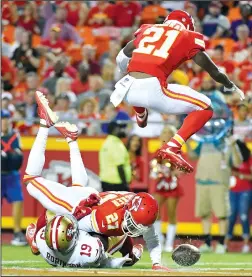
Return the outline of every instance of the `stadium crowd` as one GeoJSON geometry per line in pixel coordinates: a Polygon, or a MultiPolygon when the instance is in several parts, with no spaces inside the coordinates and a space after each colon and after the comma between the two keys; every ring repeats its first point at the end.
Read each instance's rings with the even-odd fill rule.
{"type": "MultiPolygon", "coordinates": [[[[63,120],[70,120],[74,121],[81,119],[78,123],[82,133],[90,135],[101,134],[106,134],[106,128],[93,120],[130,120],[134,115],[132,109],[125,104],[116,109],[109,104],[109,97],[117,80],[121,77],[117,69],[115,58],[120,49],[132,38],[134,33],[141,24],[162,22],[165,16],[173,9],[184,9],[194,17],[198,31],[204,33],[208,52],[213,59],[246,94],[246,101],[243,110],[243,120],[235,105],[238,99],[226,95],[228,103],[234,110],[235,118],[239,122],[249,122],[252,117],[252,31],[251,4],[247,1],[214,1],[206,3],[195,1],[82,1],[3,1],[2,10],[2,24],[3,28],[2,43],[1,71],[2,81],[2,108],[11,110],[15,125],[21,134],[35,134],[37,130],[36,125],[36,107],[34,99],[34,93],[37,88],[46,93],[50,101],[50,105],[61,115],[63,120]]],[[[194,63],[188,62],[173,72],[169,79],[169,83],[177,83],[189,86],[204,93],[220,89],[216,83],[194,63]]],[[[148,121],[165,121],[177,125],[181,123],[178,117],[157,114],[153,112],[148,121]]],[[[158,136],[162,129],[162,123],[159,127],[151,125],[141,135],[147,137],[158,136]]],[[[133,125],[132,132],[139,134],[138,130],[133,125]]]]}
{"type": "MultiPolygon", "coordinates": [[[[116,57],[122,47],[133,38],[135,32],[141,24],[150,24],[161,23],[171,10],[178,9],[183,9],[193,16],[197,31],[204,34],[207,52],[218,66],[227,73],[232,81],[245,92],[246,98],[244,102],[238,105],[239,98],[226,94],[224,96],[234,115],[234,133],[242,140],[252,137],[252,1],[214,1],[210,2],[200,1],[89,1],[12,1],[2,0],[2,52],[1,61],[2,109],[10,112],[14,127],[22,135],[33,135],[37,133],[38,127],[37,108],[35,98],[35,91],[39,90],[46,94],[52,109],[57,112],[61,119],[77,123],[80,131],[83,135],[108,135],[108,122],[114,120],[133,121],[128,127],[128,133],[134,136],[129,138],[128,149],[133,167],[133,180],[139,182],[142,178],[141,165],[141,137],[159,137],[166,123],[179,127],[183,119],[179,116],[159,114],[150,110],[148,127],[140,130],[134,122],[134,114],[132,108],[125,103],[116,108],[111,104],[109,99],[115,84],[121,77],[116,64],[116,57]]],[[[213,81],[209,75],[193,62],[189,61],[183,64],[169,76],[168,82],[186,85],[205,94],[220,92],[224,93],[223,88],[213,81]]],[[[49,132],[52,136],[56,134],[57,130],[49,132]]],[[[229,230],[230,237],[233,230],[229,230]]],[[[174,215],[174,225],[176,220],[174,215]]]]}

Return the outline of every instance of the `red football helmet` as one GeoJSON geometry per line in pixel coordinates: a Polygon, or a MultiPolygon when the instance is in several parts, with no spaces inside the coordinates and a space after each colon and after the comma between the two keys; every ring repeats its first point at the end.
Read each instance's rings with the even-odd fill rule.
{"type": "Polygon", "coordinates": [[[141,235],[156,221],[158,214],[158,204],[156,200],[149,194],[144,192],[140,192],[133,197],[125,206],[126,211],[124,215],[123,230],[125,234],[132,237],[136,237],[141,235]]]}
{"type": "Polygon", "coordinates": [[[172,20],[177,21],[183,24],[187,30],[194,31],[195,31],[194,20],[192,16],[188,13],[182,10],[174,10],[168,15],[164,21],[165,24],[168,20],[172,20]]]}

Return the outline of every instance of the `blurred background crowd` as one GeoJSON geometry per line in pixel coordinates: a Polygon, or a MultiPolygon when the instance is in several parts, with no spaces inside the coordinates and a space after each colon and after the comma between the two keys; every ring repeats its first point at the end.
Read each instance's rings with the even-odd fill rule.
{"type": "MultiPolygon", "coordinates": [[[[134,120],[134,111],[125,102],[115,109],[109,100],[115,84],[121,77],[116,64],[116,57],[120,50],[134,37],[134,33],[141,24],[149,24],[162,23],[171,10],[183,9],[193,16],[197,31],[204,34],[207,52],[221,69],[226,72],[232,81],[245,92],[246,100],[241,104],[236,96],[225,94],[222,87],[211,79],[209,75],[191,61],[184,63],[169,76],[168,82],[189,86],[207,95],[216,95],[224,101],[232,111],[234,121],[233,132],[239,140],[238,146],[242,155],[242,164],[237,162],[236,166],[226,163],[224,149],[230,148],[230,154],[235,156],[234,141],[226,146],[223,142],[214,148],[197,148],[194,155],[188,144],[188,153],[199,161],[196,175],[200,172],[200,178],[196,176],[197,203],[196,214],[201,218],[204,229],[204,238],[203,251],[208,252],[212,251],[211,238],[209,231],[211,224],[210,220],[211,206],[217,206],[217,215],[221,227],[221,235],[216,252],[225,253],[227,241],[231,238],[236,217],[240,215],[243,226],[244,252],[249,252],[249,219],[248,212],[252,195],[252,159],[249,150],[243,142],[252,137],[252,1],[80,1],[12,1],[2,0],[2,54],[1,58],[2,114],[2,126],[6,131],[2,135],[3,146],[7,153],[14,140],[16,146],[14,151],[18,156],[20,148],[16,137],[9,143],[13,135],[10,131],[9,118],[14,129],[22,135],[36,135],[38,128],[37,108],[34,95],[36,90],[40,90],[47,96],[51,108],[59,114],[61,120],[73,122],[77,124],[81,134],[89,136],[108,136],[100,152],[100,177],[104,191],[111,188],[114,184],[121,185],[122,190],[132,189],[137,190],[148,189],[140,186],[149,178],[144,175],[149,172],[157,187],[153,194],[161,206],[168,208],[170,226],[166,236],[165,248],[168,252],[172,249],[176,232],[176,215],[177,203],[183,192],[179,185],[180,174],[169,169],[169,165],[157,163],[155,159],[150,163],[142,158],[143,138],[160,138],[160,144],[168,140],[181,124],[184,117],[160,114],[154,111],[149,111],[148,127],[140,130],[134,120]],[[214,201],[217,191],[212,186],[219,183],[224,171],[228,171],[225,177],[233,177],[233,182],[238,184],[231,194],[231,206],[232,212],[228,231],[227,226],[228,212],[226,206],[227,181],[220,187],[223,197],[218,203],[214,201]],[[121,126],[116,126],[115,121],[127,124],[127,141],[125,150],[118,138],[122,138],[121,126]],[[120,150],[120,162],[116,160],[114,175],[106,168],[108,160],[115,160],[119,157],[116,147],[120,150]],[[210,177],[212,193],[202,188],[203,179],[210,177]],[[210,170],[214,172],[211,177],[209,171],[201,169],[208,167],[210,159],[214,167],[210,170]],[[162,191],[171,190],[165,197],[162,191]],[[246,199],[246,205],[239,207],[239,203],[245,203],[246,199]],[[219,168],[218,162],[225,163],[219,168]],[[200,199],[204,199],[203,208],[200,199]],[[208,201],[209,206],[204,214],[208,201]],[[111,151],[106,153],[106,147],[111,151]],[[144,172],[143,167],[149,167],[144,172]]],[[[23,198],[21,194],[9,197],[6,192],[7,201],[18,203],[13,212],[15,224],[13,244],[18,245],[27,243],[21,232],[21,203],[23,198]]],[[[2,176],[21,167],[21,157],[15,167],[7,168],[2,176]]],[[[161,222],[159,218],[156,225],[157,230],[161,230],[161,222]]],[[[57,135],[57,131],[50,128],[50,135],[57,135]]],[[[2,152],[2,160],[7,158],[2,152]]],[[[12,176],[15,183],[17,177],[12,176]]]]}
{"type": "MultiPolygon", "coordinates": [[[[245,1],[214,1],[210,2],[198,1],[79,1],[4,1],[2,3],[2,55],[1,59],[2,67],[1,73],[2,79],[2,108],[10,110],[17,129],[22,134],[35,134],[37,130],[36,125],[36,107],[34,99],[34,93],[37,88],[47,94],[51,107],[61,115],[61,119],[74,121],[81,119],[78,124],[82,133],[90,135],[106,134],[106,127],[96,123],[100,120],[129,120],[134,116],[132,108],[123,103],[117,110],[110,105],[109,98],[115,83],[121,77],[117,69],[115,58],[122,47],[133,38],[133,34],[141,24],[151,23],[160,23],[172,9],[184,9],[194,17],[197,31],[204,33],[208,52],[213,59],[246,94],[246,101],[240,110],[235,104],[239,100],[226,94],[226,99],[234,112],[234,117],[238,125],[248,124],[252,117],[252,16],[251,2],[245,1]]],[[[173,72],[169,78],[168,82],[186,85],[204,93],[208,93],[220,89],[214,81],[194,63],[189,61],[173,72]]],[[[162,128],[161,122],[171,123],[178,127],[181,121],[179,117],[161,115],[154,112],[150,116],[149,121],[160,122],[154,128],[152,124],[141,133],[135,125],[131,126],[131,132],[144,137],[154,137],[159,135],[162,128]]],[[[241,132],[241,128],[237,128],[237,132],[241,132]]]]}

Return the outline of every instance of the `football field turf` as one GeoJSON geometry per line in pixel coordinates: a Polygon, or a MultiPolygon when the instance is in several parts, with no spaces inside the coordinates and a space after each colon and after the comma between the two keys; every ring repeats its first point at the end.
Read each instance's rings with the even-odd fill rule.
{"type": "Polygon", "coordinates": [[[197,264],[191,267],[179,267],[171,260],[171,254],[165,253],[163,255],[163,264],[171,268],[173,272],[157,272],[151,271],[151,264],[148,252],[144,252],[142,259],[134,266],[121,269],[84,269],[56,268],[52,267],[42,260],[41,256],[35,256],[31,254],[29,247],[15,247],[6,245],[2,245],[2,275],[12,275],[27,276],[31,275],[44,276],[90,276],[94,275],[99,276],[159,276],[163,275],[170,276],[212,276],[252,276],[252,254],[244,254],[230,253],[222,255],[212,254],[202,254],[201,258],[197,264]]]}

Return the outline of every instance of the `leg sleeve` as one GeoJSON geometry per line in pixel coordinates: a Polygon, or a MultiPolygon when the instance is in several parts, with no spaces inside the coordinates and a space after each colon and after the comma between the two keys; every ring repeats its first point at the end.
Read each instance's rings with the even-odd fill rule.
{"type": "Polygon", "coordinates": [[[80,185],[84,187],[86,187],[88,183],[88,178],[87,174],[81,155],[78,145],[79,144],[75,141],[69,143],[70,153],[71,172],[72,176],[72,183],[75,185],[80,185]]]}
{"type": "Polygon", "coordinates": [[[150,254],[150,257],[152,261],[152,264],[161,264],[161,251],[162,253],[161,245],[158,235],[155,231],[155,229],[153,225],[143,234],[143,239],[145,240],[147,248],[150,254]]]}
{"type": "Polygon", "coordinates": [[[42,172],[44,166],[45,160],[45,151],[47,140],[48,135],[48,131],[49,129],[44,127],[40,127],[38,133],[36,137],[29,155],[26,169],[26,173],[32,176],[40,176],[42,172]]]}

